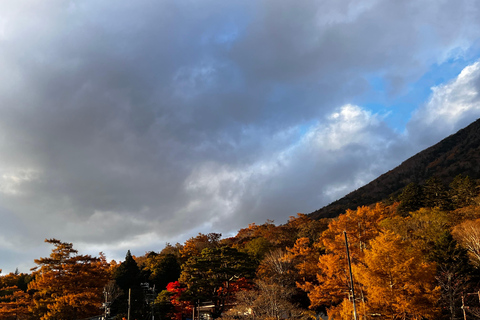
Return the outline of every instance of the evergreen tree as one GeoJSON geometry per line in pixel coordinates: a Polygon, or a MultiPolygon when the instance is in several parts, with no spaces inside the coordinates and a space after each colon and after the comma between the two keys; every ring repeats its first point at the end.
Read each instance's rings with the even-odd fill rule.
{"type": "Polygon", "coordinates": [[[80,319],[98,314],[103,300],[103,289],[109,279],[108,270],[109,266],[104,257],[97,258],[86,255],[78,255],[71,243],[67,243],[54,239],[48,239],[44,241],[55,246],[49,257],[36,259],[37,269],[34,273],[35,278],[28,286],[29,292],[34,292],[32,309],[34,318],[41,319],[80,319]]]}
{"type": "Polygon", "coordinates": [[[213,317],[215,318],[221,315],[227,305],[233,301],[234,293],[243,288],[249,287],[248,280],[253,278],[255,273],[256,265],[249,255],[227,246],[219,248],[207,248],[202,251],[200,256],[190,258],[182,267],[182,271],[180,279],[181,283],[186,284],[188,288],[186,295],[193,301],[212,301],[214,305],[213,317]]]}
{"type": "Polygon", "coordinates": [[[175,255],[170,253],[164,254],[158,254],[154,252],[150,252],[147,256],[145,263],[142,269],[143,278],[148,280],[151,285],[154,285],[156,290],[160,292],[160,291],[165,290],[168,283],[178,280],[181,270],[180,265],[175,255]]]}
{"type": "Polygon", "coordinates": [[[443,183],[439,179],[435,177],[431,177],[431,178],[427,180],[422,189],[423,193],[424,201],[423,206],[430,208],[438,208],[444,210],[448,210],[450,206],[449,200],[448,193],[443,183]]]}
{"type": "Polygon", "coordinates": [[[461,318],[462,314],[461,305],[462,305],[461,298],[463,292],[471,292],[478,280],[473,267],[469,261],[467,250],[463,249],[453,238],[450,232],[445,232],[430,252],[429,257],[430,260],[436,262],[437,267],[436,276],[437,283],[441,289],[441,295],[440,302],[442,309],[443,318],[452,320],[461,318]]]}
{"type": "Polygon", "coordinates": [[[450,192],[449,192],[451,200],[453,204],[454,209],[461,208],[472,204],[474,199],[476,195],[474,182],[467,176],[463,177],[462,175],[457,175],[454,179],[450,185],[450,192]]]}
{"type": "Polygon", "coordinates": [[[131,307],[130,313],[132,318],[142,318],[144,313],[146,312],[146,305],[143,290],[141,286],[142,280],[139,267],[131,254],[130,250],[128,250],[124,262],[119,265],[114,272],[114,280],[123,292],[123,294],[113,303],[111,308],[113,314],[127,315],[128,311],[128,306],[129,290],[131,293],[130,295],[131,307]]]}
{"type": "Polygon", "coordinates": [[[397,209],[398,213],[404,216],[408,215],[411,212],[413,212],[419,209],[423,206],[424,199],[423,198],[422,189],[417,184],[412,182],[405,187],[402,191],[398,198],[400,203],[397,209]]]}

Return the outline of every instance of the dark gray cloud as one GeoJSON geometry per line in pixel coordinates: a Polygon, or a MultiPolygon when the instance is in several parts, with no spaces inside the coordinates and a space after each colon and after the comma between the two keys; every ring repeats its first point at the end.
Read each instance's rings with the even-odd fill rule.
{"type": "MultiPolygon", "coordinates": [[[[386,125],[384,118],[390,115],[350,104],[359,96],[366,97],[372,89],[369,78],[381,77],[392,99],[408,90],[408,84],[421,78],[433,65],[471,54],[480,34],[478,6],[470,1],[442,2],[412,1],[395,2],[369,1],[259,1],[248,3],[241,1],[54,1],[47,3],[22,0],[0,5],[0,201],[1,235],[0,253],[10,257],[3,270],[26,265],[25,257],[46,251],[41,242],[50,236],[77,243],[85,250],[106,252],[116,259],[129,249],[141,255],[144,250],[159,250],[164,242],[182,241],[196,233],[213,231],[229,234],[251,223],[274,219],[280,223],[297,212],[310,212],[362,185],[405,159],[425,142],[407,139],[412,132],[421,140],[425,114],[434,114],[429,101],[417,112],[404,135],[386,125]]],[[[447,91],[449,84],[434,91],[432,99],[447,91]]],[[[427,140],[440,139],[447,131],[442,131],[427,140]]],[[[473,108],[467,108],[462,117],[467,120],[473,108]]],[[[467,121],[456,121],[450,131],[467,121]]],[[[471,82],[457,86],[466,89],[471,82]]]]}

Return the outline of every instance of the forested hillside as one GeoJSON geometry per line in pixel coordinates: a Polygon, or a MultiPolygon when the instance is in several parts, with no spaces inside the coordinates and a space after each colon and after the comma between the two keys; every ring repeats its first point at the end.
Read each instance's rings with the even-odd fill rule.
{"type": "Polygon", "coordinates": [[[480,179],[480,125],[480,119],[463,129],[410,158],[394,169],[389,171],[366,185],[354,191],[342,198],[310,214],[313,219],[329,217],[335,217],[349,209],[354,209],[359,206],[368,205],[387,199],[392,196],[396,196],[406,186],[411,183],[422,184],[431,177],[435,177],[447,185],[459,174],[467,175],[472,179],[480,179]]]}
{"type": "Polygon", "coordinates": [[[103,315],[110,319],[127,318],[129,311],[131,319],[165,319],[180,320],[198,316],[228,319],[313,319],[325,313],[332,319],[352,319],[354,297],[358,319],[456,319],[462,315],[462,302],[469,317],[480,317],[480,304],[476,295],[480,287],[480,198],[471,179],[458,175],[448,187],[436,179],[431,179],[421,186],[409,184],[390,206],[381,203],[348,211],[334,219],[313,220],[302,213],[290,218],[286,224],[277,226],[271,221],[241,229],[235,237],[223,238],[218,233],[200,234],[182,244],[168,245],[159,252],[153,251],[137,257],[127,252],[124,262],[107,262],[103,256],[94,257],[79,254],[71,244],[52,239],[45,241],[53,246],[51,256],[34,260],[38,267],[29,274],[11,273],[0,278],[0,319],[84,319],[103,315]],[[344,231],[348,235],[354,287],[350,287],[344,231]],[[128,307],[129,294],[131,298],[130,311],[128,307]]]}

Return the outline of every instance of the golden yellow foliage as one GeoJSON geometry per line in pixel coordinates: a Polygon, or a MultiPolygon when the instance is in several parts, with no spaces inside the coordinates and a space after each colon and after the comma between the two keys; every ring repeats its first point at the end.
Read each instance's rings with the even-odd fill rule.
{"type": "Polygon", "coordinates": [[[323,246],[327,252],[345,252],[345,242],[343,232],[347,232],[350,245],[351,254],[353,260],[361,256],[361,252],[367,247],[369,241],[377,236],[381,230],[380,222],[392,214],[388,208],[378,202],[374,208],[370,208],[365,206],[357,208],[357,210],[347,210],[345,214],[341,215],[335,220],[330,223],[327,230],[322,234],[319,245],[323,246]]]}
{"type": "Polygon", "coordinates": [[[292,248],[287,248],[287,252],[284,258],[285,259],[292,262],[297,272],[295,276],[298,282],[303,283],[307,281],[311,281],[315,280],[318,268],[317,266],[318,262],[319,254],[318,250],[311,245],[309,238],[304,237],[297,240],[292,248]]]}
{"type": "Polygon", "coordinates": [[[421,249],[404,240],[399,236],[391,232],[386,232],[370,242],[371,248],[366,250],[363,263],[353,267],[355,279],[362,284],[367,298],[367,309],[369,313],[381,314],[384,319],[435,319],[439,311],[436,305],[440,294],[440,288],[435,286],[435,264],[425,262],[421,249]]]}

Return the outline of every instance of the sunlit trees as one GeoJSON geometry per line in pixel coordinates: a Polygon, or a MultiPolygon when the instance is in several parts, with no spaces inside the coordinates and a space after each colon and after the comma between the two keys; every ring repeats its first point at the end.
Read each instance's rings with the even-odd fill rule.
{"type": "MultiPolygon", "coordinates": [[[[329,307],[333,307],[341,303],[344,298],[348,296],[350,290],[347,279],[348,279],[344,231],[347,232],[350,244],[350,251],[352,259],[352,263],[356,264],[363,259],[364,250],[368,248],[369,242],[380,234],[381,231],[380,222],[391,215],[390,209],[378,203],[374,208],[360,207],[356,210],[347,210],[346,214],[340,216],[329,224],[328,229],[324,231],[319,241],[316,245],[318,249],[325,250],[325,254],[321,255],[318,260],[315,280],[307,281],[298,283],[299,287],[307,292],[311,302],[310,308],[316,308],[324,306],[329,307]]],[[[355,289],[361,296],[363,292],[361,287],[355,289]]],[[[355,286],[360,286],[360,283],[355,282],[355,286]]]]}
{"type": "Polygon", "coordinates": [[[480,267],[480,219],[475,220],[468,220],[456,226],[453,231],[453,234],[457,240],[463,247],[467,249],[472,262],[475,266],[480,267]]]}
{"type": "Polygon", "coordinates": [[[376,204],[372,209],[365,206],[357,208],[357,210],[347,210],[345,214],[341,215],[336,219],[330,222],[326,231],[324,231],[318,244],[324,247],[327,253],[332,252],[345,252],[345,242],[343,232],[346,231],[351,245],[352,256],[354,259],[360,255],[363,250],[367,247],[369,241],[377,236],[380,232],[382,228],[380,224],[381,221],[392,215],[389,208],[381,204],[376,204]]]}
{"type": "Polygon", "coordinates": [[[200,233],[198,236],[188,239],[180,250],[180,256],[183,262],[187,261],[190,257],[199,256],[203,249],[210,248],[216,248],[220,246],[219,242],[222,235],[218,233],[214,233],[204,234],[200,233]]]}
{"type": "Polygon", "coordinates": [[[392,231],[403,238],[401,239],[416,241],[417,246],[421,247],[427,253],[441,238],[446,230],[450,228],[451,220],[450,222],[448,213],[437,208],[422,208],[414,212],[411,212],[404,217],[400,216],[395,216],[382,221],[381,226],[388,230],[392,231]]]}
{"type": "Polygon", "coordinates": [[[344,299],[348,292],[347,277],[347,268],[345,256],[334,254],[324,254],[319,259],[317,274],[317,281],[299,283],[299,287],[307,292],[311,302],[310,309],[326,306],[333,306],[339,304],[344,299]]]}
{"type": "Polygon", "coordinates": [[[77,319],[97,315],[103,299],[103,289],[109,279],[108,264],[102,254],[99,258],[88,255],[79,255],[71,243],[62,242],[55,239],[49,239],[44,241],[55,246],[49,257],[37,259],[34,262],[38,265],[34,273],[34,280],[29,284],[28,289],[33,292],[33,304],[32,308],[33,316],[38,319],[77,319]]]}
{"type": "MultiPolygon", "coordinates": [[[[24,291],[26,290],[29,282],[32,281],[32,275],[24,273],[20,273],[17,271],[15,271],[0,277],[0,288],[12,287],[16,287],[24,291]]],[[[1,274],[1,269],[0,272],[1,274]]]]}
{"type": "Polygon", "coordinates": [[[422,251],[413,245],[401,239],[401,237],[391,232],[386,232],[371,241],[371,247],[365,251],[363,264],[358,264],[353,268],[355,278],[362,284],[367,296],[367,313],[381,314],[384,319],[436,319],[439,309],[435,306],[440,296],[440,288],[435,286],[435,264],[425,261],[422,251]]]}
{"type": "Polygon", "coordinates": [[[286,255],[285,250],[279,249],[275,249],[275,250],[268,252],[260,263],[257,269],[256,274],[256,278],[266,280],[274,279],[278,283],[283,286],[287,286],[293,284],[295,280],[291,273],[295,270],[292,261],[286,255]]]}
{"type": "Polygon", "coordinates": [[[296,294],[294,288],[283,286],[270,280],[269,281],[257,280],[255,283],[255,289],[245,291],[241,291],[236,294],[236,302],[235,307],[228,311],[226,314],[222,315],[222,319],[256,319],[260,320],[275,319],[295,319],[306,318],[306,310],[299,308],[295,303],[293,297],[296,294]]]}
{"type": "Polygon", "coordinates": [[[34,319],[34,318],[31,312],[32,302],[32,297],[27,293],[15,286],[11,287],[5,287],[0,290],[0,319],[7,320],[25,320],[34,319]]]}
{"type": "Polygon", "coordinates": [[[238,232],[237,236],[222,240],[219,233],[200,234],[188,240],[184,244],[168,245],[160,253],[150,252],[136,258],[128,251],[123,263],[107,263],[102,255],[98,258],[78,254],[71,244],[52,239],[46,241],[54,246],[51,256],[34,260],[39,267],[30,275],[13,273],[0,277],[0,319],[12,320],[63,319],[75,319],[103,313],[99,307],[104,297],[101,290],[105,287],[106,297],[111,304],[111,314],[119,319],[127,313],[128,293],[131,289],[131,318],[144,318],[150,311],[164,319],[180,320],[191,316],[194,304],[205,302],[213,303],[212,317],[262,319],[304,319],[325,310],[332,319],[351,319],[353,310],[351,285],[349,278],[344,231],[348,237],[353,273],[353,282],[359,319],[457,319],[461,310],[461,300],[463,291],[471,316],[478,305],[471,294],[478,291],[480,259],[480,222],[479,197],[473,200],[472,185],[467,178],[457,178],[451,186],[449,196],[455,197],[456,206],[469,205],[449,211],[444,188],[438,180],[430,179],[423,187],[424,208],[420,208],[415,193],[405,189],[403,210],[397,211],[398,203],[387,206],[381,204],[349,210],[335,219],[313,221],[303,213],[290,218],[286,224],[275,226],[271,220],[261,225],[252,224],[238,232]],[[144,295],[145,282],[160,292],[152,305],[153,296],[144,295]],[[227,315],[223,313],[233,307],[227,315]]]}
{"type": "Polygon", "coordinates": [[[290,261],[291,264],[294,265],[295,271],[296,276],[292,277],[297,281],[303,283],[307,281],[314,281],[316,276],[318,259],[320,255],[320,250],[312,245],[309,238],[299,238],[295,243],[295,245],[291,248],[287,248],[287,252],[284,259],[290,261]]]}

